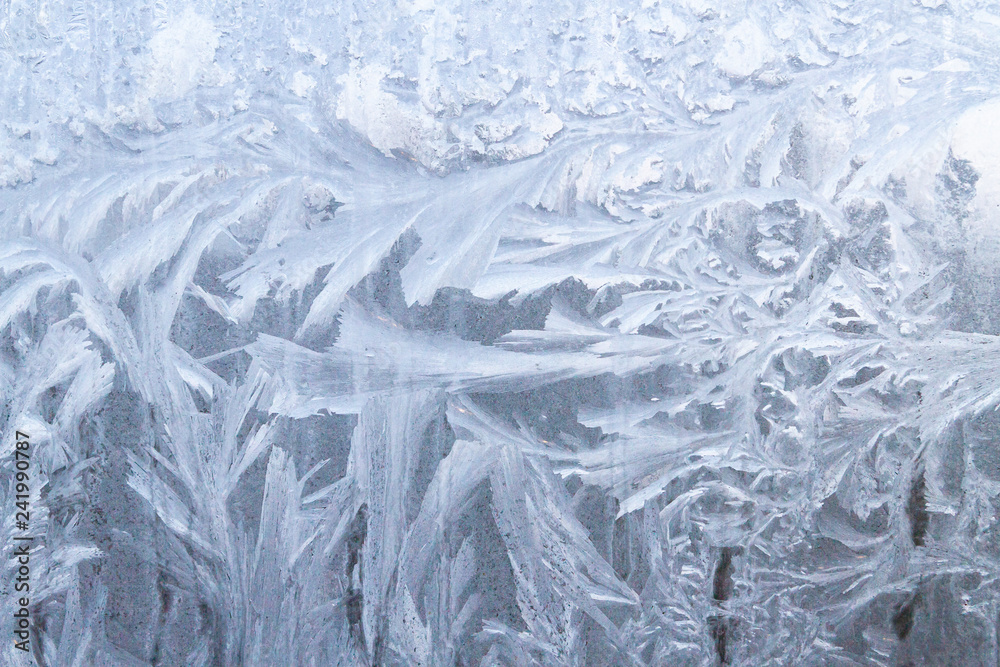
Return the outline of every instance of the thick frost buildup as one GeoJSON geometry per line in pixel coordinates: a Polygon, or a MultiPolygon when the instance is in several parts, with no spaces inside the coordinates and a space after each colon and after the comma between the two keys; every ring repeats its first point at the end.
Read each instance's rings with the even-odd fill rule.
{"type": "Polygon", "coordinates": [[[371,666],[998,665],[1000,644],[1000,4],[959,0],[807,2],[610,1],[99,2],[15,0],[0,4],[0,509],[3,523],[2,665],[371,666]],[[31,654],[16,649],[15,539],[31,532],[31,654]],[[17,431],[31,435],[30,531],[17,520],[17,431]]]}

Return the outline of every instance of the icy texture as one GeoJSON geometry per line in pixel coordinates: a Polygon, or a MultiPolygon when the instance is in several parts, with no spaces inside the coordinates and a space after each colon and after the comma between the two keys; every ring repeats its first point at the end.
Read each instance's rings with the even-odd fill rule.
{"type": "MultiPolygon", "coordinates": [[[[29,431],[35,444],[33,594],[39,665],[964,665],[1000,662],[1000,224],[1000,4],[959,0],[747,2],[456,2],[8,2],[0,3],[0,369],[4,550],[12,544],[13,429],[29,431]]],[[[0,607],[1,663],[27,664],[9,640],[15,599],[5,591],[0,607]]],[[[5,550],[3,583],[13,580],[5,550]]]]}

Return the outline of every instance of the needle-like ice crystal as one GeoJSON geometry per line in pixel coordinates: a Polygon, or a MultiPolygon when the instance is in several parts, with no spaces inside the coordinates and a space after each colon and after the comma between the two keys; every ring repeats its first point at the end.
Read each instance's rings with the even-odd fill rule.
{"type": "Polygon", "coordinates": [[[3,537],[3,665],[368,666],[996,666],[1000,647],[1000,4],[983,0],[574,1],[116,2],[0,1],[0,511],[3,537]],[[16,430],[31,436],[31,653],[15,646],[16,507],[16,430]]]}

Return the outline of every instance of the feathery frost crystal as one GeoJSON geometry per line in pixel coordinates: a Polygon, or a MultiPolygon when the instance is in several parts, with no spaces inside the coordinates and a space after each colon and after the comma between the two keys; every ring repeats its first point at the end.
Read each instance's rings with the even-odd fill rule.
{"type": "Polygon", "coordinates": [[[109,2],[10,0],[0,4],[0,444],[3,665],[372,666],[997,665],[1000,643],[1000,3],[978,0],[577,1],[109,2]],[[16,648],[17,508],[17,431],[30,436],[31,653],[16,648]]]}

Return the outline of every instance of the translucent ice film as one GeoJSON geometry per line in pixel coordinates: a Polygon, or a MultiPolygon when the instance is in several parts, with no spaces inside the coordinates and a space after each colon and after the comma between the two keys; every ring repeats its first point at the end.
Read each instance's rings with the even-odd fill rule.
{"type": "Polygon", "coordinates": [[[155,0],[0,0],[0,626],[2,666],[379,667],[996,666],[1000,661],[1000,7],[994,0],[535,0],[155,0]]]}

